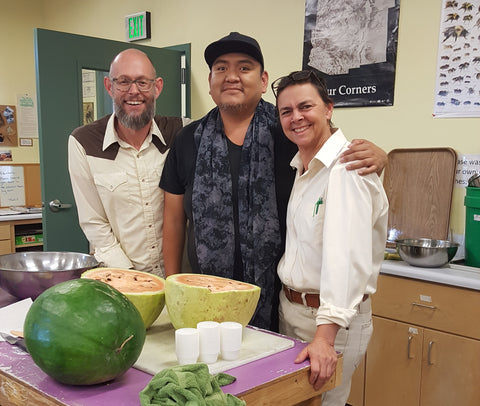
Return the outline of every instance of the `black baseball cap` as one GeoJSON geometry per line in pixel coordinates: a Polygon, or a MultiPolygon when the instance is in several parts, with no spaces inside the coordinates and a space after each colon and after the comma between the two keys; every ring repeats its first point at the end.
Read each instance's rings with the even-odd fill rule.
{"type": "Polygon", "coordinates": [[[229,53],[241,53],[246,54],[252,57],[260,63],[263,70],[264,66],[263,56],[259,44],[254,38],[235,32],[231,32],[229,35],[224,37],[219,40],[212,43],[205,49],[204,57],[209,67],[211,68],[215,60],[220,56],[229,53]]]}

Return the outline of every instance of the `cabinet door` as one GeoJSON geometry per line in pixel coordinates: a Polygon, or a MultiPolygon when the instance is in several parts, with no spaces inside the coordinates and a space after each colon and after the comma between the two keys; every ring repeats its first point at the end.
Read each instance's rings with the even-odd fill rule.
{"type": "Polygon", "coordinates": [[[414,406],[419,405],[421,373],[423,329],[400,322],[373,316],[373,323],[374,329],[372,338],[368,348],[366,363],[365,390],[365,405],[372,406],[414,406]]]}
{"type": "Polygon", "coordinates": [[[0,240],[0,255],[12,253],[13,252],[11,246],[12,245],[10,240],[0,240]]]}
{"type": "Polygon", "coordinates": [[[421,389],[421,406],[455,405],[470,406],[480,406],[480,341],[426,329],[424,335],[421,389]]]}
{"type": "Polygon", "coordinates": [[[0,255],[11,253],[13,252],[13,247],[12,238],[11,234],[13,229],[8,222],[4,222],[6,223],[0,223],[0,255]]]}
{"type": "Polygon", "coordinates": [[[360,364],[353,374],[352,379],[351,389],[349,397],[346,403],[351,406],[364,406],[364,393],[365,371],[365,356],[360,364]]]}

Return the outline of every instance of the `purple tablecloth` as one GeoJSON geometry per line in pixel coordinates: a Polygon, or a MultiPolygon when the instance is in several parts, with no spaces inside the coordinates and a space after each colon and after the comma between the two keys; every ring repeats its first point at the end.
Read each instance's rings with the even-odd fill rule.
{"type": "MultiPolygon", "coordinates": [[[[90,386],[69,386],[58,383],[48,376],[35,365],[31,357],[20,349],[5,342],[0,342],[0,370],[17,379],[65,404],[75,406],[104,406],[108,404],[119,406],[129,406],[140,405],[138,394],[148,384],[152,376],[141,371],[131,368],[122,376],[109,383],[90,386]]],[[[304,344],[298,342],[297,346],[279,353],[230,370],[225,372],[237,377],[236,382],[222,388],[224,392],[236,395],[289,373],[308,366],[308,363],[294,364],[293,360],[304,344]]]]}
{"type": "MultiPolygon", "coordinates": [[[[35,365],[31,357],[20,349],[5,342],[0,342],[0,370],[5,373],[54,398],[59,401],[72,406],[103,406],[112,404],[118,406],[131,406],[140,405],[138,394],[148,383],[153,376],[141,371],[131,368],[122,376],[109,383],[90,386],[69,386],[58,383],[48,376],[35,365]]],[[[300,364],[293,364],[296,356],[306,344],[295,340],[295,347],[256,361],[225,371],[237,378],[235,382],[222,388],[224,392],[236,395],[247,391],[257,386],[309,366],[308,361],[300,364]]],[[[0,308],[18,300],[0,289],[0,308]]]]}

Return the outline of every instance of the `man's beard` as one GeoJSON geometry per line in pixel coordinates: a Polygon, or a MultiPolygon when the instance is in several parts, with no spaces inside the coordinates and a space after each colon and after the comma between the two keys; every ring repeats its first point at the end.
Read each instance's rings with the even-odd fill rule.
{"type": "Polygon", "coordinates": [[[139,130],[143,128],[150,123],[153,118],[155,114],[156,106],[155,100],[152,102],[147,102],[145,111],[139,115],[128,115],[121,105],[114,101],[115,114],[118,120],[124,127],[129,128],[135,130],[139,130]]]}

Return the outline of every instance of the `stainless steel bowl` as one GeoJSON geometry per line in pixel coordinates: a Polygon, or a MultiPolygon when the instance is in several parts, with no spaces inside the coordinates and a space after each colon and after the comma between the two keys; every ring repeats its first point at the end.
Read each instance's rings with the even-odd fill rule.
{"type": "Polygon", "coordinates": [[[86,270],[97,267],[99,262],[92,256],[87,254],[71,252],[16,252],[18,253],[0,255],[0,286],[14,296],[20,299],[24,299],[30,297],[34,299],[48,288],[61,282],[77,278],[86,270]]]}
{"type": "Polygon", "coordinates": [[[397,250],[402,260],[413,266],[430,268],[441,267],[451,261],[455,255],[460,244],[451,241],[431,239],[422,238],[420,239],[405,239],[397,240],[396,243],[397,250]]]}

